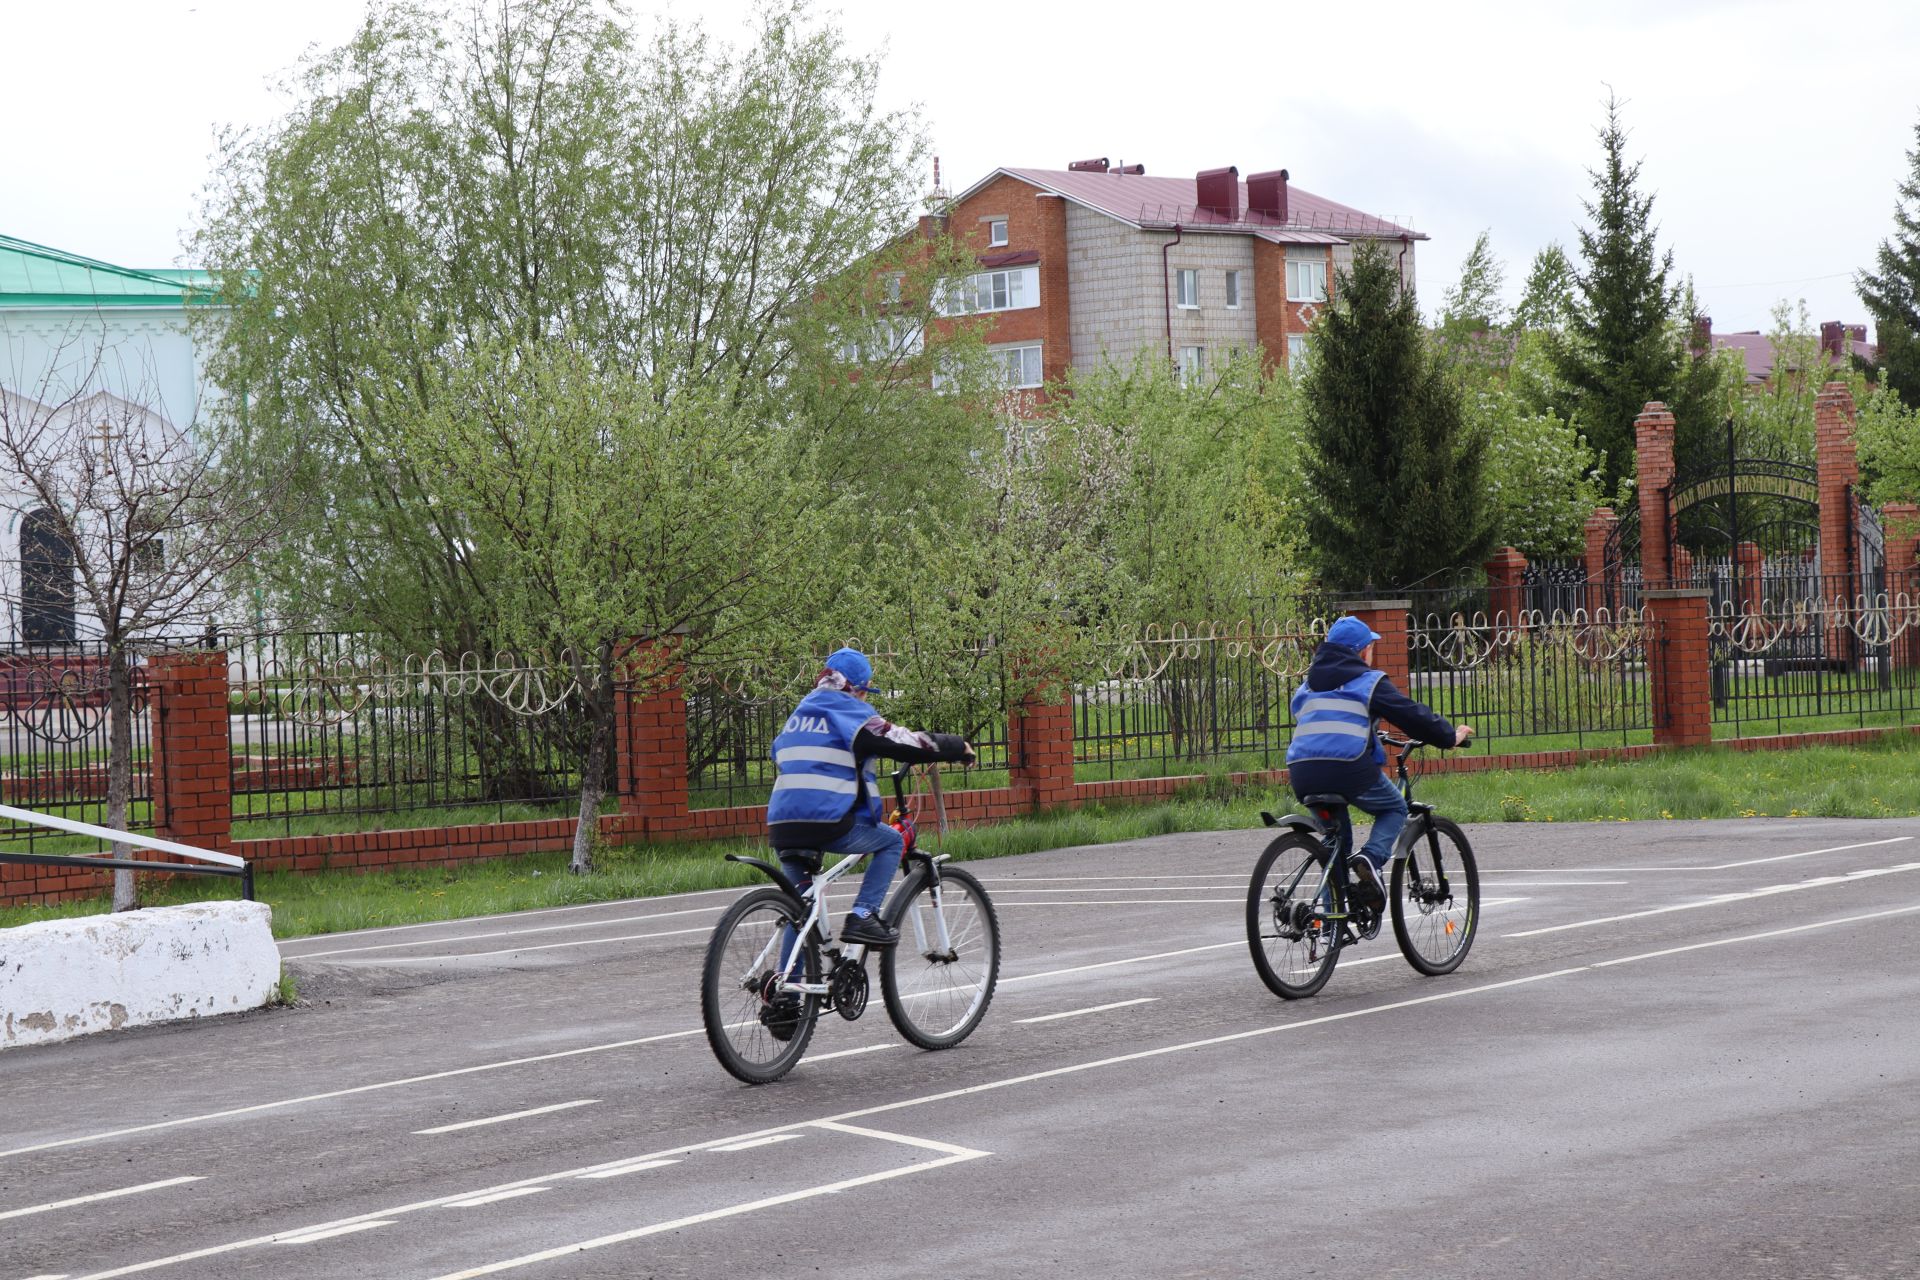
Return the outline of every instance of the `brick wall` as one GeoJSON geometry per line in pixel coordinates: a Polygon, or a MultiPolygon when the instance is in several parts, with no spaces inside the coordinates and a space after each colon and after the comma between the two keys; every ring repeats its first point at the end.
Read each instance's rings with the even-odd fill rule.
{"type": "Polygon", "coordinates": [[[1648,402],[1634,424],[1637,453],[1637,495],[1640,520],[1640,555],[1644,583],[1650,587],[1665,585],[1671,578],[1669,559],[1670,539],[1667,520],[1667,490],[1675,474],[1674,453],[1675,420],[1662,402],[1648,402]]]}
{"type": "Polygon", "coordinates": [[[1655,622],[1649,636],[1655,746],[1691,746],[1711,742],[1711,697],[1707,605],[1710,593],[1706,589],[1682,588],[1643,592],[1643,612],[1655,622]]]}

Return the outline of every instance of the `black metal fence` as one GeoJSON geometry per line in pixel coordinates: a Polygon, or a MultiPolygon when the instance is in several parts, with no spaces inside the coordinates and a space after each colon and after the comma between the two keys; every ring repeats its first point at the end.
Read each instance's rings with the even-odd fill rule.
{"type": "MultiPolygon", "coordinates": [[[[101,643],[57,645],[0,645],[0,729],[6,736],[0,747],[0,803],[83,822],[104,822],[108,787],[109,728],[107,652],[101,643]]],[[[135,668],[128,826],[136,830],[152,827],[149,759],[151,736],[144,685],[135,668]]],[[[9,850],[92,848],[92,842],[27,824],[0,822],[0,847],[9,850]]]]}
{"type": "MultiPolygon", "coordinates": [[[[529,807],[550,808],[578,798],[588,723],[582,700],[564,677],[505,655],[447,660],[394,657],[369,636],[346,633],[299,633],[229,638],[231,770],[236,835],[257,835],[290,830],[305,816],[473,808],[500,818],[529,807]]],[[[617,777],[610,763],[607,781],[611,789],[617,777]]]]}

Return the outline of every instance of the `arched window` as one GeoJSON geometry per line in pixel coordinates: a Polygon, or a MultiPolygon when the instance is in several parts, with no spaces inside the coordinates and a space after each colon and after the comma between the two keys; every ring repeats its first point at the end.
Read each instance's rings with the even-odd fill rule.
{"type": "Polygon", "coordinates": [[[21,640],[29,644],[70,644],[74,642],[75,620],[74,558],[72,549],[60,534],[54,516],[43,508],[27,514],[20,527],[21,601],[21,640]]]}

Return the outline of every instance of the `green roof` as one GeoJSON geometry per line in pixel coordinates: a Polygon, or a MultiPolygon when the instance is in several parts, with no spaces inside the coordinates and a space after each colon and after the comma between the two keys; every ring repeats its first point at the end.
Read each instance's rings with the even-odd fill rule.
{"type": "Polygon", "coordinates": [[[0,307],[84,307],[205,305],[216,301],[210,276],[205,271],[173,269],[142,270],[113,265],[0,234],[0,307]]]}

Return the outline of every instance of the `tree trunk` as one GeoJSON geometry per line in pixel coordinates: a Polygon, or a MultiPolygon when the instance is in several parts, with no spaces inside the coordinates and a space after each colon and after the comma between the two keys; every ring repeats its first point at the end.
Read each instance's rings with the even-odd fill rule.
{"type": "Polygon", "coordinates": [[[615,700],[612,644],[600,645],[592,684],[586,688],[590,720],[590,736],[582,772],[579,814],[569,870],[576,875],[592,872],[592,848],[597,829],[598,808],[606,790],[606,760],[614,730],[615,700]]]}
{"type": "MultiPolygon", "coordinates": [[[[131,789],[132,755],[132,686],[130,656],[124,643],[116,641],[108,645],[108,689],[109,735],[107,809],[104,826],[116,831],[127,831],[131,789]]],[[[120,869],[114,873],[113,911],[135,910],[139,905],[136,872],[120,869]]],[[[132,846],[116,841],[111,847],[112,857],[123,858],[130,856],[132,846]]]]}

